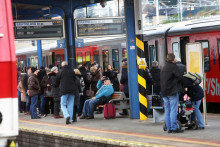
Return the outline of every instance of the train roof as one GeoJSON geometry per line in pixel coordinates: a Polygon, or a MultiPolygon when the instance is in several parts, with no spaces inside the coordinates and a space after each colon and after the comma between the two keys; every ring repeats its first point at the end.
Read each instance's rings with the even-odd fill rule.
{"type": "Polygon", "coordinates": [[[193,20],[184,22],[180,22],[173,26],[168,32],[168,36],[172,36],[179,35],[195,33],[206,32],[220,30],[220,16],[216,16],[218,17],[211,17],[197,20],[193,20]]]}
{"type": "Polygon", "coordinates": [[[150,29],[144,30],[144,41],[148,41],[149,40],[164,37],[167,32],[174,24],[172,23],[173,24],[169,24],[154,26],[148,28],[150,29]]]}

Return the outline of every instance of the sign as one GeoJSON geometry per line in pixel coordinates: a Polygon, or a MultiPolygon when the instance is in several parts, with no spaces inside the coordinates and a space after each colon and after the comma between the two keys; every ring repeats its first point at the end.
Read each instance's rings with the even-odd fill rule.
{"type": "Polygon", "coordinates": [[[92,18],[86,19],[80,19],[76,20],[76,37],[81,37],[96,36],[113,35],[121,35],[126,33],[125,17],[118,17],[116,18],[102,18],[90,19],[92,18]]]}
{"type": "Polygon", "coordinates": [[[59,20],[38,20],[20,21],[14,21],[14,29],[15,39],[31,39],[29,40],[38,39],[40,40],[45,39],[50,39],[63,38],[65,37],[64,24],[63,20],[61,19],[59,20]]]}
{"type": "Polygon", "coordinates": [[[65,48],[65,40],[63,39],[61,40],[57,40],[57,48],[65,48]]]}
{"type": "Polygon", "coordinates": [[[145,69],[147,65],[146,62],[145,58],[139,58],[138,61],[138,68],[141,69],[145,69]]]}
{"type": "Polygon", "coordinates": [[[75,39],[75,47],[84,47],[84,40],[82,39],[75,39]]]}

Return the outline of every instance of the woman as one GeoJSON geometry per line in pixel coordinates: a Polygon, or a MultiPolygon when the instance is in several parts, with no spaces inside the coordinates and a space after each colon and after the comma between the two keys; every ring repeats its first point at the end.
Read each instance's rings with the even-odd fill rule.
{"type": "Polygon", "coordinates": [[[90,68],[91,76],[92,74],[91,81],[91,91],[93,91],[94,95],[96,94],[97,90],[98,90],[96,86],[97,86],[98,81],[101,77],[101,75],[99,69],[96,69],[98,68],[94,65],[90,68]]]}
{"type": "Polygon", "coordinates": [[[120,86],[118,78],[117,79],[118,70],[114,70],[112,66],[109,64],[106,69],[104,73],[103,72],[103,76],[104,76],[108,77],[113,85],[114,91],[120,91],[120,86]]]}
{"type": "Polygon", "coordinates": [[[21,111],[26,112],[25,105],[26,107],[26,100],[25,89],[24,89],[22,84],[23,80],[23,78],[21,78],[19,83],[17,87],[18,90],[21,94],[21,111]]]}

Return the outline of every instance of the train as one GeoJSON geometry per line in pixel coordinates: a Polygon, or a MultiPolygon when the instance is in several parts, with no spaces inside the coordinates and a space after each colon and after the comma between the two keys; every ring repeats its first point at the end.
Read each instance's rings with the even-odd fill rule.
{"type": "MultiPolygon", "coordinates": [[[[143,38],[145,50],[145,57],[149,68],[151,68],[151,63],[158,60],[160,68],[163,68],[166,58],[167,53],[174,53],[176,57],[181,58],[182,63],[186,65],[186,44],[191,43],[200,42],[203,48],[204,64],[204,68],[206,79],[206,96],[207,100],[208,112],[214,112],[220,110],[220,62],[219,58],[220,52],[220,17],[215,17],[199,20],[194,20],[183,22],[163,25],[153,26],[143,32],[144,37],[143,38]]],[[[84,39],[84,47],[76,48],[76,59],[77,65],[81,63],[85,63],[87,62],[92,63],[95,61],[104,68],[109,64],[113,65],[114,68],[120,70],[121,63],[120,60],[127,57],[126,40],[126,36],[120,36],[118,37],[109,37],[95,38],[91,39],[87,38],[84,39]]],[[[59,66],[64,59],[64,49],[50,48],[43,52],[45,60],[43,60],[45,66],[52,64],[59,66]]],[[[22,56],[24,61],[22,62],[27,62],[27,60],[34,60],[27,53],[26,55],[18,55],[17,59],[22,56]]],[[[37,58],[37,51],[35,54],[35,58],[37,58]]],[[[33,56],[33,51],[30,55],[33,56]]]]}
{"type": "Polygon", "coordinates": [[[13,21],[11,5],[11,1],[9,0],[3,0],[2,2],[1,0],[0,11],[0,67],[2,70],[0,78],[0,133],[0,146],[8,146],[10,145],[15,146],[15,142],[9,142],[9,140],[13,140],[12,138],[16,137],[18,134],[18,110],[17,87],[17,77],[16,60],[13,27],[13,21]]]}

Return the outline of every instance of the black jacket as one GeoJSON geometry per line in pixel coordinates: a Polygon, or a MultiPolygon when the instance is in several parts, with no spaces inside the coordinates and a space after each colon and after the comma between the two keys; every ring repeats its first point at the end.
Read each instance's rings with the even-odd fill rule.
{"type": "MultiPolygon", "coordinates": [[[[176,66],[177,65],[180,72],[182,76],[186,73],[186,65],[185,65],[180,62],[176,62],[176,66]]],[[[179,92],[183,93],[184,91],[183,84],[179,82],[178,85],[179,92]]]]}
{"type": "Polygon", "coordinates": [[[146,77],[144,77],[146,80],[146,92],[148,95],[151,94],[151,87],[153,86],[150,86],[156,82],[153,80],[153,79],[149,69],[147,67],[144,71],[144,76],[146,77]]]}
{"type": "Polygon", "coordinates": [[[160,76],[160,82],[162,95],[165,97],[166,96],[171,96],[177,92],[179,92],[178,86],[178,82],[181,82],[182,80],[182,76],[176,64],[175,64],[170,61],[169,61],[165,63],[165,65],[162,70],[160,76]]]}
{"type": "Polygon", "coordinates": [[[122,66],[122,70],[120,83],[123,84],[123,92],[128,95],[129,94],[128,81],[128,77],[127,66],[122,66]]]}
{"type": "Polygon", "coordinates": [[[160,69],[156,67],[152,67],[150,71],[153,79],[155,83],[155,85],[153,87],[153,92],[157,94],[159,94],[161,90],[160,85],[160,69]]]}
{"type": "MultiPolygon", "coordinates": [[[[79,70],[83,78],[85,86],[84,92],[84,94],[86,90],[89,90],[91,81],[91,77],[89,80],[88,77],[88,73],[90,72],[87,71],[85,67],[84,68],[83,66],[79,68],[79,70]]],[[[89,75],[90,75],[91,74],[89,74],[89,75]]]]}
{"type": "Polygon", "coordinates": [[[24,75],[22,83],[24,90],[25,88],[25,92],[27,92],[28,88],[28,78],[29,78],[28,74],[25,74],[25,77],[24,75]]]}
{"type": "MultiPolygon", "coordinates": [[[[38,77],[39,83],[41,83],[43,78],[43,77],[47,75],[46,72],[46,70],[44,69],[40,70],[38,73],[38,77]]],[[[41,89],[40,94],[44,94],[44,87],[41,85],[40,84],[41,89]]]]}
{"type": "Polygon", "coordinates": [[[75,74],[73,70],[66,65],[67,66],[63,66],[61,70],[58,72],[56,82],[56,86],[60,85],[59,86],[61,95],[70,94],[74,94],[75,91],[78,90],[78,89],[75,83],[75,74]]]}
{"type": "Polygon", "coordinates": [[[60,96],[60,90],[58,86],[56,86],[56,80],[57,76],[56,78],[56,73],[53,72],[48,75],[49,76],[50,76],[51,83],[53,96],[55,98],[59,98],[60,96]]]}

